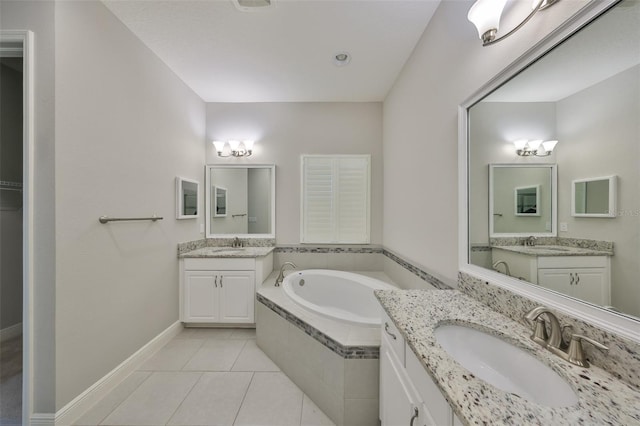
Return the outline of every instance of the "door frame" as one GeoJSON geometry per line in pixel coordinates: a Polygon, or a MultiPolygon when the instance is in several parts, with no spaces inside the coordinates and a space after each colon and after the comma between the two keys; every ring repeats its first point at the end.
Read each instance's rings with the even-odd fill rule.
{"type": "MultiPolygon", "coordinates": [[[[33,377],[34,365],[32,349],[34,340],[33,323],[34,257],[33,251],[34,219],[34,146],[35,133],[34,74],[34,35],[32,31],[24,30],[0,30],[0,42],[20,42],[22,46],[23,68],[23,189],[22,196],[23,216],[22,220],[23,234],[23,316],[22,320],[23,336],[23,369],[22,392],[22,418],[23,424],[29,424],[33,413],[33,377]]],[[[13,52],[18,54],[19,50],[13,52]]]]}

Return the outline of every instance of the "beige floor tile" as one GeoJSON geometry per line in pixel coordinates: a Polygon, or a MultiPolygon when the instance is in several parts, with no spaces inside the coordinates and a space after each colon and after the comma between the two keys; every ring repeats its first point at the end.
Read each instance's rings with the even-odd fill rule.
{"type": "Polygon", "coordinates": [[[235,419],[253,375],[249,372],[216,372],[212,373],[204,373],[187,397],[169,421],[168,425],[188,425],[192,426],[207,425],[232,425],[235,419]]]}
{"type": "Polygon", "coordinates": [[[301,417],[303,392],[281,372],[256,372],[250,385],[235,423],[238,426],[264,426],[271,425],[276,426],[299,425],[301,417]]]}
{"type": "Polygon", "coordinates": [[[89,426],[98,425],[104,419],[119,405],[140,386],[142,382],[150,376],[152,372],[136,371],[131,374],[116,387],[105,397],[99,401],[78,420],[75,425],[89,426]]]}
{"type": "Polygon", "coordinates": [[[138,369],[145,371],[174,371],[181,370],[203,344],[203,340],[193,339],[180,339],[171,341],[161,349],[138,369]]]}
{"type": "Polygon", "coordinates": [[[220,339],[226,339],[230,337],[234,330],[235,329],[223,328],[207,328],[204,327],[200,328],[184,328],[174,339],[209,339],[213,338],[220,339]]]}
{"type": "Polygon", "coordinates": [[[232,333],[231,334],[230,339],[255,339],[256,337],[256,332],[255,328],[251,328],[249,329],[233,329],[232,333]]]}
{"type": "Polygon", "coordinates": [[[247,341],[245,345],[232,368],[232,371],[280,371],[277,365],[257,346],[256,341],[252,339],[247,341]]]}
{"type": "Polygon", "coordinates": [[[302,415],[301,426],[324,426],[326,425],[335,426],[335,423],[330,420],[317,406],[307,395],[304,395],[303,402],[302,415]]]}
{"type": "Polygon", "coordinates": [[[191,358],[186,364],[183,369],[185,371],[230,371],[247,341],[243,340],[207,340],[203,345],[191,358]]]}
{"type": "Polygon", "coordinates": [[[183,372],[155,372],[112,412],[101,424],[106,425],[164,425],[170,418],[201,376],[201,373],[183,372]]]}

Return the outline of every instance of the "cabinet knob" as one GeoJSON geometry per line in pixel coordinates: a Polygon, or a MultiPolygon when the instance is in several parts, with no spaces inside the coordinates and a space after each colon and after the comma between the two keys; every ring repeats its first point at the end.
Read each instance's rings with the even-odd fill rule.
{"type": "Polygon", "coordinates": [[[216,274],[214,284],[217,289],[218,286],[218,277],[216,274]]]}
{"type": "Polygon", "coordinates": [[[223,285],[223,276],[220,276],[220,286],[222,289],[223,285]]]}

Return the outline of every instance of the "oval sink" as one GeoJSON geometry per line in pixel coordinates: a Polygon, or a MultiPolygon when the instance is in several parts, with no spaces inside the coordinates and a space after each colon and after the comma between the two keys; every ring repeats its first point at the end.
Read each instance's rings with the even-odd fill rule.
{"type": "Polygon", "coordinates": [[[574,405],[578,402],[578,397],[566,381],[549,367],[525,351],[497,337],[469,327],[458,325],[445,325],[435,328],[435,336],[437,341],[451,357],[477,377],[506,392],[514,394],[522,398],[541,405],[552,407],[562,407],[574,405]]]}

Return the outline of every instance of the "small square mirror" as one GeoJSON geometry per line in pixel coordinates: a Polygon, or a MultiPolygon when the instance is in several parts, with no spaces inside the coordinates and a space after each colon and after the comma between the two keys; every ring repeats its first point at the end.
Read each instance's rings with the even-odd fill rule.
{"type": "Polygon", "coordinates": [[[602,177],[581,179],[572,181],[572,216],[577,217],[594,217],[611,218],[616,216],[616,175],[602,177]]]}
{"type": "Polygon", "coordinates": [[[196,218],[199,216],[198,211],[198,201],[199,183],[196,181],[184,178],[178,177],[176,179],[176,191],[177,219],[187,219],[196,218]]]}

